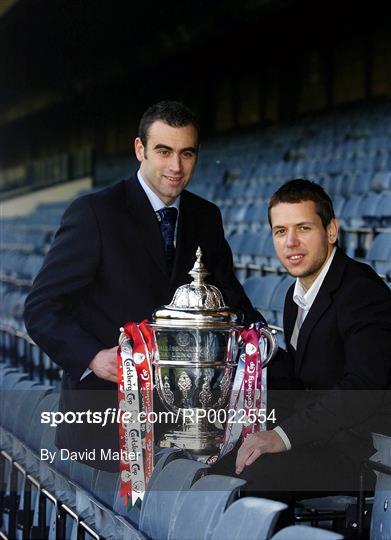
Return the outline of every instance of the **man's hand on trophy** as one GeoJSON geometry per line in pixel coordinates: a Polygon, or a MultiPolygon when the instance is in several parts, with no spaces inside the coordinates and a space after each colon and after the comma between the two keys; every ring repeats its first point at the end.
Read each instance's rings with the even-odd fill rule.
{"type": "Polygon", "coordinates": [[[238,451],[236,462],[236,474],[241,474],[245,467],[250,465],[263,454],[272,453],[278,453],[288,450],[283,440],[277,432],[273,430],[268,431],[263,431],[251,434],[248,435],[240,447],[238,451]]]}
{"type": "Polygon", "coordinates": [[[117,375],[117,346],[110,349],[104,349],[98,352],[91,362],[90,361],[89,367],[94,373],[98,377],[112,382],[117,383],[118,380],[117,375]]]}

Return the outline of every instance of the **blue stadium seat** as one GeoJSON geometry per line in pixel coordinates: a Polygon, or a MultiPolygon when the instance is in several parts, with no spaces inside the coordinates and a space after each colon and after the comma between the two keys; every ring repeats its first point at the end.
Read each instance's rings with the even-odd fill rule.
{"type": "Polygon", "coordinates": [[[244,243],[242,247],[242,254],[241,261],[247,263],[252,263],[260,265],[264,264],[268,261],[267,256],[265,253],[265,244],[270,233],[266,230],[259,230],[261,231],[247,233],[246,241],[244,243]]]}
{"type": "Polygon", "coordinates": [[[391,272],[391,233],[380,233],[373,241],[371,247],[370,247],[366,256],[366,260],[369,264],[373,266],[377,272],[385,274],[391,272]]]}
{"type": "Polygon", "coordinates": [[[244,289],[247,295],[250,299],[253,298],[253,297],[257,290],[259,286],[259,280],[262,279],[260,276],[253,276],[246,279],[243,284],[244,289]]]}
{"type": "Polygon", "coordinates": [[[75,481],[80,486],[87,490],[88,492],[92,492],[95,484],[96,472],[93,468],[77,461],[72,461],[70,465],[69,472],[69,478],[75,481]]]}
{"type": "Polygon", "coordinates": [[[155,471],[148,485],[141,510],[139,525],[140,530],[150,538],[168,538],[170,529],[174,527],[173,523],[177,518],[181,502],[186,496],[191,487],[194,483],[208,467],[208,466],[200,462],[188,459],[176,459],[169,463],[161,470],[156,475],[155,471]]]}
{"type": "Polygon", "coordinates": [[[391,191],[387,191],[382,193],[382,194],[377,207],[377,212],[380,219],[380,227],[391,227],[391,191]]]}
{"type": "Polygon", "coordinates": [[[373,177],[370,183],[370,189],[374,191],[378,191],[381,192],[389,190],[391,190],[391,171],[378,171],[373,177]]]}
{"type": "Polygon", "coordinates": [[[354,187],[354,192],[357,194],[363,194],[367,193],[370,189],[370,186],[372,175],[371,173],[361,173],[356,176],[356,179],[354,187]]]}
{"type": "Polygon", "coordinates": [[[171,522],[167,538],[170,540],[198,540],[201,538],[212,538],[217,525],[225,509],[237,498],[239,489],[245,484],[245,481],[240,479],[226,476],[214,475],[210,475],[202,478],[193,484],[190,490],[185,493],[180,504],[176,509],[176,516],[171,522]]]}
{"type": "Polygon", "coordinates": [[[101,470],[98,470],[96,478],[92,490],[93,495],[99,500],[101,501],[110,508],[113,508],[117,495],[119,484],[119,473],[110,472],[101,470]]]}
{"type": "Polygon", "coordinates": [[[359,208],[363,197],[362,194],[353,194],[352,196],[348,197],[344,206],[344,211],[343,216],[340,216],[341,222],[342,224],[362,226],[363,222],[359,208]]]}
{"type": "Polygon", "coordinates": [[[259,540],[264,540],[270,538],[273,531],[280,512],[287,508],[286,504],[266,499],[251,497],[245,497],[232,503],[225,511],[222,515],[212,535],[211,540],[240,540],[244,539],[259,540]]]}
{"type": "Polygon", "coordinates": [[[255,278],[250,283],[250,291],[247,293],[246,282],[244,282],[244,286],[245,290],[254,306],[261,311],[264,316],[270,325],[275,323],[275,314],[271,308],[270,303],[274,293],[281,279],[281,276],[275,275],[268,275],[257,278],[258,286],[255,286],[255,278]]]}
{"type": "MultiPolygon", "coordinates": [[[[147,537],[143,535],[143,533],[131,525],[126,519],[121,516],[115,516],[116,523],[115,528],[115,536],[112,536],[117,540],[147,540],[147,537]]],[[[97,530],[102,530],[97,522],[97,530]]],[[[111,529],[110,534],[113,534],[113,531],[111,529]]],[[[106,537],[110,537],[107,534],[106,537]]]]}
{"type": "Polygon", "coordinates": [[[326,178],[322,185],[326,192],[330,195],[333,200],[337,199],[337,197],[341,195],[343,191],[342,187],[343,183],[343,175],[341,174],[342,175],[332,176],[334,177],[329,176],[326,178]]]}
{"type": "Polygon", "coordinates": [[[263,248],[263,255],[267,258],[268,264],[273,268],[279,271],[284,270],[280,262],[276,256],[275,250],[274,248],[273,239],[270,231],[268,229],[263,248]]]}
{"type": "Polygon", "coordinates": [[[343,210],[346,202],[346,199],[342,196],[338,196],[334,197],[333,202],[334,212],[336,217],[340,217],[344,214],[343,210]]]}
{"type": "Polygon", "coordinates": [[[247,222],[251,227],[254,231],[262,227],[261,226],[267,223],[267,201],[257,201],[251,206],[249,206],[244,217],[245,222],[247,222]]]}
{"type": "MultiPolygon", "coordinates": [[[[387,475],[383,473],[378,473],[376,484],[374,501],[372,511],[370,533],[371,540],[383,540],[391,538],[391,475],[387,475]]],[[[377,453],[370,459],[385,465],[391,468],[391,437],[375,433],[373,433],[373,440],[377,453]]]]}
{"type": "Polygon", "coordinates": [[[283,529],[278,532],[273,536],[272,535],[272,540],[343,540],[344,536],[334,532],[322,529],[300,525],[290,526],[283,529]]]}
{"type": "Polygon", "coordinates": [[[245,221],[245,217],[247,213],[251,203],[242,203],[240,204],[235,204],[231,211],[229,215],[224,222],[226,230],[226,234],[228,234],[230,229],[238,232],[242,232],[246,230],[248,226],[245,221]]]}
{"type": "Polygon", "coordinates": [[[247,237],[248,236],[244,233],[235,233],[228,237],[227,240],[230,246],[234,256],[234,258],[238,258],[243,252],[243,247],[247,237]]]}
{"type": "Polygon", "coordinates": [[[12,390],[3,391],[3,399],[8,405],[8,413],[5,418],[3,425],[9,429],[14,434],[22,440],[25,440],[28,429],[36,407],[41,400],[53,390],[49,387],[45,387],[23,377],[17,385],[12,390]]]}
{"type": "MultiPolygon", "coordinates": [[[[11,372],[4,374],[1,385],[2,389],[6,390],[10,390],[15,388],[21,381],[29,381],[28,377],[26,374],[19,372],[11,372]]],[[[0,420],[0,424],[3,424],[4,418],[3,418],[1,419],[0,420]]]]}
{"type": "Polygon", "coordinates": [[[289,275],[281,276],[279,283],[278,283],[270,300],[269,306],[271,310],[275,312],[275,319],[277,326],[283,328],[283,311],[285,300],[286,294],[290,286],[295,282],[295,278],[289,275]]]}
{"type": "MultiPolygon", "coordinates": [[[[26,436],[25,440],[29,447],[37,453],[39,453],[41,446],[40,446],[44,423],[43,425],[41,421],[41,416],[42,412],[54,412],[58,410],[59,394],[56,392],[50,392],[41,399],[36,406],[34,413],[31,417],[31,420],[26,432],[26,436]]],[[[53,427],[48,428],[54,431],[53,427]]]]}
{"type": "Polygon", "coordinates": [[[34,254],[28,256],[23,267],[23,272],[20,273],[22,273],[31,279],[35,277],[38,273],[42,266],[43,262],[43,256],[41,255],[34,255],[34,254]]]}
{"type": "Polygon", "coordinates": [[[380,226],[380,221],[378,211],[378,207],[382,197],[382,193],[370,192],[368,194],[364,195],[360,202],[358,209],[359,215],[362,216],[364,223],[373,226],[380,226]]]}

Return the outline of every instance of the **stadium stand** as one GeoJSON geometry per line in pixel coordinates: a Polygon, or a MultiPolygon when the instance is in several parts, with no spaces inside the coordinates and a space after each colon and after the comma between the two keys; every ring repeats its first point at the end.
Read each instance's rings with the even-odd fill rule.
{"type": "MultiPolygon", "coordinates": [[[[2,518],[1,533],[6,538],[88,538],[164,539],[207,538],[218,540],[231,538],[274,539],[342,539],[338,533],[301,525],[289,527],[273,535],[278,514],[285,506],[273,501],[237,497],[243,481],[234,478],[206,475],[207,466],[188,459],[184,451],[161,451],[141,509],[125,510],[117,497],[119,476],[101,471],[97,474],[81,464],[56,460],[49,465],[39,458],[40,448],[54,448],[53,428],[40,423],[41,411],[56,411],[61,370],[26,336],[22,315],[25,295],[40,267],[67,202],[40,204],[30,216],[1,219],[0,316],[1,392],[0,514],[2,518]]],[[[305,177],[319,181],[332,195],[341,224],[340,243],[349,254],[366,261],[391,285],[391,103],[387,102],[312,117],[277,130],[258,130],[223,135],[205,143],[191,190],[219,204],[239,277],[254,305],[260,308],[271,324],[281,331],[284,296],[293,279],[286,274],[275,258],[267,222],[267,198],[287,178],[305,177]]],[[[378,454],[374,457],[379,473],[374,497],[370,531],[371,539],[391,538],[391,488],[390,483],[391,439],[374,434],[378,454]]],[[[318,520],[326,527],[332,520],[330,507],[341,521],[352,500],[310,501],[297,512],[308,511],[310,524],[318,520]]],[[[124,174],[124,163],[105,163],[95,169],[100,183],[124,174]]],[[[368,511],[370,500],[360,497],[357,518],[342,520],[346,529],[364,531],[364,510],[368,511]]]]}

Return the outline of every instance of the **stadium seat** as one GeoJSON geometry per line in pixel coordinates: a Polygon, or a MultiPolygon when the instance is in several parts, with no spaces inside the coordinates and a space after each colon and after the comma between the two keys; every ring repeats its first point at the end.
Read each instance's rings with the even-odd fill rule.
{"type": "Polygon", "coordinates": [[[185,459],[176,459],[166,465],[159,473],[154,475],[148,486],[142,506],[139,524],[140,530],[149,537],[154,538],[167,538],[170,536],[169,531],[173,526],[173,522],[177,517],[181,503],[184,498],[193,484],[208,467],[207,465],[193,460],[185,459]]]}
{"type": "Polygon", "coordinates": [[[277,287],[281,280],[281,276],[275,275],[269,275],[261,277],[255,278],[250,278],[249,285],[249,289],[247,289],[246,280],[244,283],[244,288],[254,306],[261,311],[264,316],[270,325],[276,323],[276,316],[271,306],[271,301],[277,287]]]}
{"type": "Polygon", "coordinates": [[[370,183],[370,189],[374,191],[382,192],[384,191],[391,190],[391,171],[378,171],[373,177],[370,183]]]}
{"type": "Polygon", "coordinates": [[[217,525],[224,511],[237,497],[239,489],[245,484],[245,481],[237,478],[233,478],[226,476],[211,475],[203,477],[194,483],[192,487],[185,493],[171,521],[167,538],[169,540],[195,540],[212,538],[217,525]]]}
{"type": "Polygon", "coordinates": [[[382,193],[377,209],[378,214],[380,219],[380,223],[381,227],[391,227],[391,191],[387,191],[382,193]]]}
{"type": "MultiPolygon", "coordinates": [[[[391,537],[391,474],[385,474],[380,472],[377,477],[375,490],[375,494],[372,511],[370,534],[371,540],[384,540],[391,537]]],[[[374,433],[373,436],[374,445],[377,451],[375,455],[371,457],[372,461],[378,462],[391,468],[391,438],[384,435],[374,433]]]]}
{"type": "Polygon", "coordinates": [[[373,241],[371,247],[370,247],[366,256],[366,261],[375,268],[376,271],[382,274],[386,274],[391,272],[391,233],[380,233],[373,241]]]}
{"type": "Polygon", "coordinates": [[[278,327],[283,327],[283,311],[285,300],[286,294],[290,286],[295,283],[295,278],[286,274],[285,276],[281,276],[280,280],[276,287],[270,300],[269,307],[274,313],[274,318],[278,327]]]}
{"type": "Polygon", "coordinates": [[[343,216],[340,216],[341,220],[341,224],[361,226],[363,223],[360,213],[359,208],[363,197],[362,194],[354,194],[348,197],[344,206],[344,211],[343,216]]]}
{"type": "Polygon", "coordinates": [[[287,505],[280,502],[254,497],[245,497],[232,503],[225,511],[222,515],[212,535],[212,540],[240,540],[244,539],[259,540],[268,540],[273,532],[276,522],[281,511],[287,508],[287,505]]]}
{"type": "Polygon", "coordinates": [[[364,222],[364,224],[377,227],[380,226],[380,220],[378,211],[378,207],[380,202],[382,198],[382,194],[374,192],[368,192],[361,200],[358,209],[359,215],[361,215],[364,222]]]}
{"type": "Polygon", "coordinates": [[[310,527],[302,525],[296,525],[287,527],[276,533],[272,538],[272,540],[343,540],[343,536],[337,533],[330,531],[322,529],[310,527]]]}
{"type": "MultiPolygon", "coordinates": [[[[59,394],[56,392],[50,392],[43,397],[38,403],[33,415],[31,416],[31,420],[26,433],[26,442],[32,450],[38,453],[40,450],[41,446],[40,446],[43,429],[44,424],[41,423],[41,412],[54,412],[58,410],[59,394]]],[[[49,426],[50,430],[54,430],[54,428],[49,426]]]]}
{"type": "Polygon", "coordinates": [[[100,469],[97,473],[95,482],[92,489],[92,493],[97,499],[101,501],[110,508],[113,508],[117,495],[119,483],[119,473],[110,472],[101,470],[100,469]]]}

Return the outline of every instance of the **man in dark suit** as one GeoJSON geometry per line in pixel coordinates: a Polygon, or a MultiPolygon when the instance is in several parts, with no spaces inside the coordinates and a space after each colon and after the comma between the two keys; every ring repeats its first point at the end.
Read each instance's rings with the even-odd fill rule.
{"type": "Polygon", "coordinates": [[[284,310],[284,330],[287,350],[271,362],[269,370],[269,406],[276,409],[276,423],[273,429],[249,435],[240,447],[236,456],[224,460],[216,466],[216,472],[226,472],[236,458],[235,471],[248,481],[247,490],[290,502],[294,495],[305,496],[313,492],[337,492],[358,489],[359,464],[374,452],[370,432],[391,433],[391,409],[388,389],[391,381],[391,294],[386,284],[368,265],[357,262],[346,256],[337,245],[338,223],[329,197],[319,185],[305,180],[293,180],[283,185],[272,197],[269,204],[269,217],[276,254],[287,271],[298,279],[287,292],[284,310]]]}
{"type": "MultiPolygon", "coordinates": [[[[137,175],[100,191],[77,198],[65,212],[51,248],[27,298],[25,308],[25,324],[32,338],[64,371],[60,404],[61,411],[101,411],[116,407],[117,362],[116,353],[120,327],[129,321],[139,322],[149,317],[156,308],[170,302],[177,287],[190,281],[188,274],[194,263],[197,246],[201,246],[204,262],[210,273],[210,282],[220,288],[227,304],[242,311],[249,322],[261,318],[253,308],[233,272],[232,254],[224,236],[220,212],[215,205],[185,190],[195,168],[199,146],[197,121],[189,109],[178,102],[161,102],[148,109],[141,119],[135,150],[140,166],[137,175]]],[[[57,428],[56,443],[58,447],[81,452],[85,450],[118,449],[118,425],[110,423],[105,427],[84,422],[80,424],[62,424],[57,428]]],[[[118,470],[118,463],[95,460],[86,463],[103,469],[118,470]]]]}

